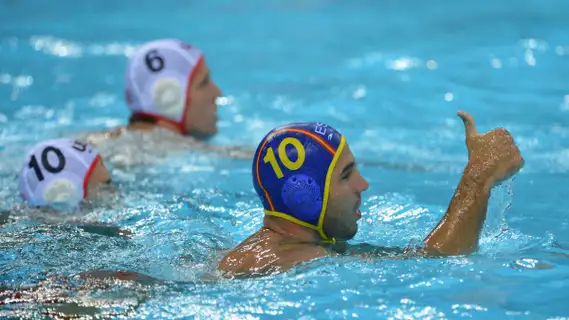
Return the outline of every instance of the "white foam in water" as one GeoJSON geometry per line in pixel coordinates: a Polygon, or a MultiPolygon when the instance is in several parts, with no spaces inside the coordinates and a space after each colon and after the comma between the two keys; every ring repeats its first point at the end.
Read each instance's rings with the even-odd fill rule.
{"type": "Polygon", "coordinates": [[[505,215],[507,210],[508,211],[512,204],[513,190],[513,183],[515,177],[506,181],[493,189],[489,202],[486,219],[482,235],[483,238],[497,238],[502,234],[508,230],[508,227],[505,215]]]}
{"type": "Polygon", "coordinates": [[[507,222],[506,214],[512,205],[513,201],[513,184],[515,177],[504,182],[498,186],[494,187],[488,206],[487,215],[481,235],[479,245],[481,253],[502,253],[513,250],[516,251],[539,244],[536,238],[516,230],[510,229],[507,222]]]}

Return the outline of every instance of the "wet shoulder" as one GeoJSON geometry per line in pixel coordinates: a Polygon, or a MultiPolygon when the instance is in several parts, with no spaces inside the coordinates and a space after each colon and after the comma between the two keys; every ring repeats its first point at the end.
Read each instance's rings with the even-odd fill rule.
{"type": "Polygon", "coordinates": [[[273,264],[276,259],[276,254],[275,250],[278,246],[278,239],[274,239],[273,235],[263,229],[261,229],[241,243],[227,254],[221,261],[219,266],[219,270],[225,273],[236,276],[246,274],[263,271],[268,267],[273,264]]]}
{"type": "Polygon", "coordinates": [[[266,229],[262,229],[249,238],[244,241],[223,258],[219,266],[220,271],[233,275],[263,275],[285,271],[293,267],[299,263],[307,261],[323,256],[327,254],[327,250],[314,244],[297,242],[291,239],[287,239],[278,234],[266,229]]]}

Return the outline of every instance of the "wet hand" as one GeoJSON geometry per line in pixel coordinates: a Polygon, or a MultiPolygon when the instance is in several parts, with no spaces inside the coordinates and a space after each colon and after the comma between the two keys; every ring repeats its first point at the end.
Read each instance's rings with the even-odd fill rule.
{"type": "Polygon", "coordinates": [[[510,178],[520,170],[524,164],[524,160],[521,155],[519,150],[515,143],[513,138],[507,130],[503,128],[498,128],[482,134],[477,131],[473,117],[469,114],[459,110],[458,115],[462,120],[464,124],[466,133],[466,144],[468,151],[469,159],[467,168],[470,169],[476,180],[482,183],[492,186],[510,178]]]}

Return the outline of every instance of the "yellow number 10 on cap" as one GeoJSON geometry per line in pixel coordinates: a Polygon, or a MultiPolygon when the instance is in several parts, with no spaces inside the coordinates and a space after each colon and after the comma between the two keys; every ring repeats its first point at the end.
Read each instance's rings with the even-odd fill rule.
{"type": "MultiPolygon", "coordinates": [[[[305,150],[302,144],[297,138],[287,137],[281,141],[278,147],[278,152],[279,158],[283,165],[288,169],[292,171],[298,170],[304,164],[305,158],[305,150]],[[293,146],[296,150],[298,155],[296,161],[291,161],[288,156],[286,152],[286,148],[289,144],[293,146]]],[[[277,161],[272,147],[269,147],[265,156],[263,159],[265,163],[270,163],[278,179],[282,178],[284,176],[282,171],[277,161]]]]}

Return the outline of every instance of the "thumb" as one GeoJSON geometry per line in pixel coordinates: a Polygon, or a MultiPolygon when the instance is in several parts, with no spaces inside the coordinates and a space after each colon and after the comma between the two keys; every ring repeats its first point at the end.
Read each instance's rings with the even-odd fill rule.
{"type": "Polygon", "coordinates": [[[466,138],[468,139],[478,135],[478,131],[477,131],[473,117],[469,114],[463,111],[459,111],[457,114],[462,120],[464,124],[465,128],[466,138]]]}

